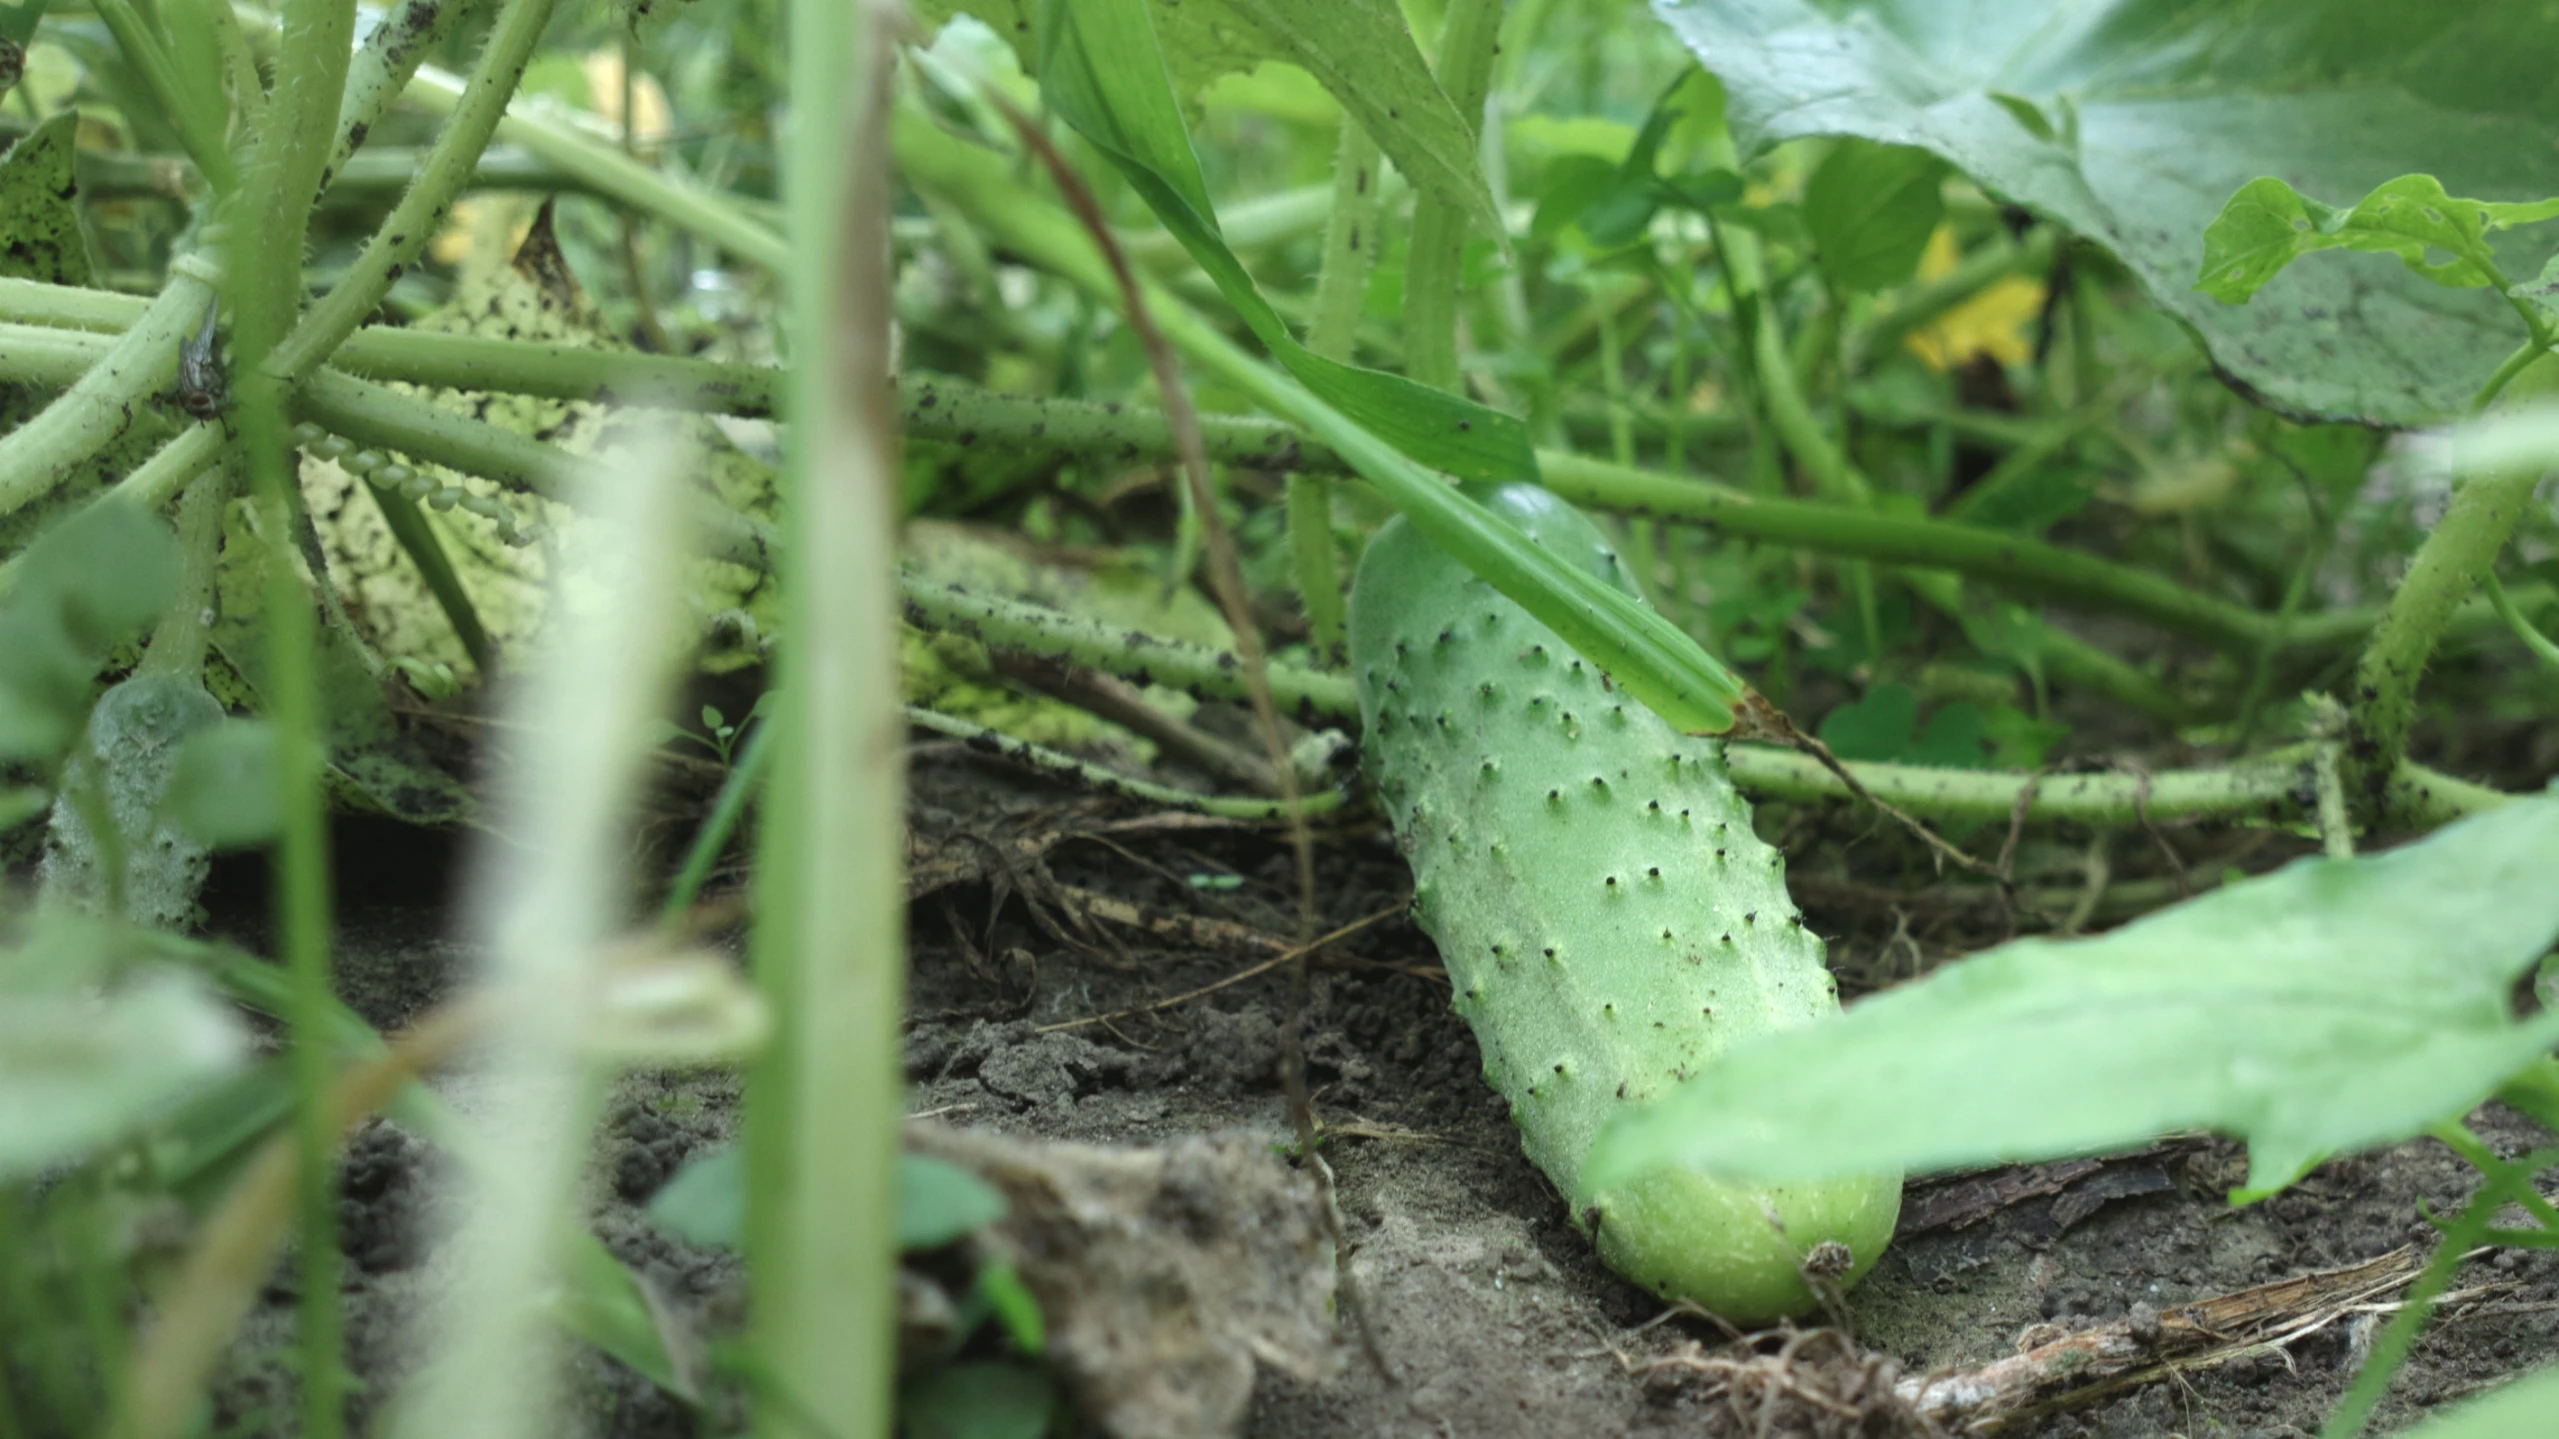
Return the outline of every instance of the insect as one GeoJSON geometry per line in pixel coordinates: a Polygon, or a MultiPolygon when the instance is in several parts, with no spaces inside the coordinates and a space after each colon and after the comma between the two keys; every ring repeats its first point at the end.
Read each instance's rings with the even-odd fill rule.
{"type": "Polygon", "coordinates": [[[219,347],[218,325],[219,301],[208,306],[200,332],[182,346],[177,376],[176,397],[181,408],[196,420],[210,422],[220,417],[227,403],[227,378],[219,347]]]}
{"type": "MultiPolygon", "coordinates": [[[[1663,1297],[1692,1301],[1738,1323],[1809,1310],[1816,1296],[1803,1277],[1808,1257],[1847,1248],[1846,1280],[1874,1262],[1893,1231],[1900,1190],[1897,1176],[1779,1187],[1730,1184],[1676,1167],[1603,1191],[1581,1179],[1592,1144],[1612,1113],[1654,1098],[1735,1042],[1838,1010],[1820,939],[1796,917],[1777,853],[1757,837],[1715,742],[1684,737],[1578,658],[1559,637],[1399,518],[1381,531],[1363,559],[1350,602],[1350,648],[1365,722],[1367,766],[1415,874],[1415,916],[1438,944],[1458,1010],[1476,1033],[1488,1081],[1509,1100],[1528,1155],[1556,1184],[1610,1266],[1663,1297]]],[[[1486,504],[1557,555],[1626,587],[1605,536],[1581,513],[1532,485],[1498,488],[1486,504]]]]}

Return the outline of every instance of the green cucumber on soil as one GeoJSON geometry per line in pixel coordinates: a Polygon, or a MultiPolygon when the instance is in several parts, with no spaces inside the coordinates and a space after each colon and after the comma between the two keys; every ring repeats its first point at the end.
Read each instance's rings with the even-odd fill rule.
{"type": "MultiPolygon", "coordinates": [[[[1795,1186],[1738,1186],[1675,1167],[1602,1192],[1581,1181],[1582,1164],[1611,1115],[1659,1096],[1732,1043],[1838,1011],[1837,988],[1785,888],[1781,856],[1754,834],[1749,806],[1726,777],[1720,742],[1681,735],[1400,517],[1379,532],[1360,565],[1350,604],[1350,651],[1364,719],[1364,762],[1415,875],[1415,915],[1439,946],[1458,1010],[1478,1037],[1488,1082],[1508,1100],[1528,1155],[1563,1192],[1574,1220],[1615,1270],[1665,1298],[1690,1301],[1737,1323],[1765,1322],[1814,1307],[1804,1267],[1828,1243],[1848,1249],[1844,1274],[1828,1249],[1814,1268],[1851,1282],[1880,1256],[1899,1214],[1899,1176],[1795,1186]]],[[[1486,503],[1547,549],[1637,593],[1606,536],[1580,512],[1536,486],[1479,488],[1486,503]]]]}

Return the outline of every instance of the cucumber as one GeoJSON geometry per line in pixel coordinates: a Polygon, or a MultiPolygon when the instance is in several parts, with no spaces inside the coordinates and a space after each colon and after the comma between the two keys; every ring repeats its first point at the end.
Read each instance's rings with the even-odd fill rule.
{"type": "MultiPolygon", "coordinates": [[[[1899,1176],[1795,1186],[1737,1186],[1673,1167],[1601,1193],[1581,1182],[1582,1165],[1605,1122],[1624,1107],[1654,1099],[1732,1043],[1838,1011],[1836,986],[1784,886],[1782,857],[1754,834],[1749,807],[1727,778],[1719,742],[1682,736],[1400,517],[1381,529],[1361,562],[1350,605],[1350,649],[1364,722],[1364,761],[1415,875],[1414,914],[1439,947],[1458,1011],[1475,1032],[1489,1083],[1508,1099],[1527,1154],[1559,1188],[1608,1265],[1662,1297],[1693,1302],[1739,1324],[1803,1313],[1816,1302],[1801,1272],[1818,1245],[1845,1245],[1851,1282],[1879,1257],[1899,1214],[1899,1176]]],[[[1478,490],[1488,505],[1548,549],[1636,593],[1607,539],[1588,518],[1540,488],[1516,484],[1478,490]]],[[[1836,1275],[1835,1249],[1816,1268],[1836,1275]]]]}

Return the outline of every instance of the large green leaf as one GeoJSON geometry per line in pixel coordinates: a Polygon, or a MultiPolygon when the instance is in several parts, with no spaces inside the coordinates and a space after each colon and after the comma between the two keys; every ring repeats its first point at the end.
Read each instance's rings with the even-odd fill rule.
{"type": "Polygon", "coordinates": [[[1858,1005],[1840,1017],[1732,1049],[1663,1101],[1620,1122],[1601,1139],[1593,1172],[1624,1177],[1670,1161],[1747,1179],[1790,1180],[2043,1159],[2103,1150],[2182,1129],[2213,1128],[2249,1141],[2253,1192],[2281,1186],[2323,1155],[2403,1138],[2464,1111],[2559,1041],[2559,1011],[2518,1020],[2512,1006],[2513,982],[2559,938],[2559,887],[2549,883],[2559,846],[2559,796],[2517,800],[2394,852],[2351,860],[2309,860],[2171,908],[2093,940],[2011,942],[1858,1005]]]}
{"type": "MultiPolygon", "coordinates": [[[[2407,424],[2458,411],[2523,333],[2519,320],[2493,292],[2440,290],[2386,257],[2345,255],[2287,270],[2244,308],[2194,291],[2206,226],[2240,187],[2269,174],[2334,203],[2361,196],[2396,175],[2432,173],[2454,194],[2529,203],[2559,193],[2559,86],[2559,26],[2537,0],[2476,0],[2460,5],[2383,5],[2364,0],[1981,0],[1957,7],[1925,0],[1655,0],[1657,12],[1728,86],[1734,135],[1747,155],[1798,135],[1847,134],[1932,150],[1995,191],[2059,222],[2118,255],[2165,308],[2195,328],[2226,373],[2285,409],[2323,417],[2407,424]]],[[[2519,279],[2537,273],[2546,245],[2528,233],[2495,237],[2502,268],[2519,279]]]]}

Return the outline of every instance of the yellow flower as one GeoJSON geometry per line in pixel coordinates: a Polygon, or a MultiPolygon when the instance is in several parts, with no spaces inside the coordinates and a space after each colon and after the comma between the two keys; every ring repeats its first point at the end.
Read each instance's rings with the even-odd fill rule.
{"type": "MultiPolygon", "coordinates": [[[[2029,360],[2034,349],[2025,327],[2042,313],[2047,289],[2040,280],[2009,274],[1905,337],[1907,347],[1932,369],[1944,373],[1984,353],[2003,365],[2029,360]]],[[[1959,258],[1951,228],[1941,226],[1932,236],[1917,273],[1921,281],[1938,279],[1954,269],[1959,258]]]]}

